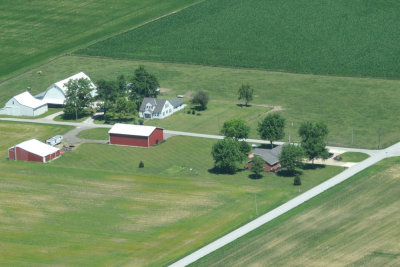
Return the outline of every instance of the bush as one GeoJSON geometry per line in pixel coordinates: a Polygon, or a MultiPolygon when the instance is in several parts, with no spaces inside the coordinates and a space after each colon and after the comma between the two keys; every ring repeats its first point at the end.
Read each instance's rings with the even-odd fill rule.
{"type": "Polygon", "coordinates": [[[187,114],[191,114],[191,110],[189,110],[188,109],[187,114]]]}
{"type": "Polygon", "coordinates": [[[301,180],[299,175],[297,174],[294,179],[293,185],[294,184],[296,186],[302,185],[301,184],[301,180]]]}
{"type": "Polygon", "coordinates": [[[144,168],[144,164],[143,161],[140,161],[139,166],[139,168],[144,168]]]}
{"type": "Polygon", "coordinates": [[[192,113],[194,116],[196,114],[195,110],[192,110],[191,114],[192,113]]]}
{"type": "Polygon", "coordinates": [[[143,119],[139,119],[138,123],[139,121],[139,125],[143,125],[144,124],[144,120],[143,119]]]}

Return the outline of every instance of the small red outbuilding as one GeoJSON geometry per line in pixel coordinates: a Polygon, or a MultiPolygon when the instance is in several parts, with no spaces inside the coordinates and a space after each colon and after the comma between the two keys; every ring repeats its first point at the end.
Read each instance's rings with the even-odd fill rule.
{"type": "Polygon", "coordinates": [[[116,123],[109,131],[109,143],[113,144],[144,147],[151,147],[156,144],[159,144],[163,139],[163,129],[152,126],[134,125],[126,124],[122,124],[116,123]]]}
{"type": "Polygon", "coordinates": [[[35,139],[30,140],[26,141],[12,147],[8,149],[9,159],[12,160],[33,161],[46,163],[47,162],[60,156],[60,150],[54,147],[41,142],[35,139]]]}

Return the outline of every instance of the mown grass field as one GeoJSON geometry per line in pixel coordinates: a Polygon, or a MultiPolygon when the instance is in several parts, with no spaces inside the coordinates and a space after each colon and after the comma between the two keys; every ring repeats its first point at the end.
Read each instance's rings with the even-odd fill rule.
{"type": "Polygon", "coordinates": [[[363,153],[355,152],[346,152],[342,154],[340,154],[340,156],[342,159],[342,161],[349,162],[360,162],[368,158],[370,156],[368,155],[363,153]]]}
{"type": "MultiPolygon", "coordinates": [[[[84,71],[95,81],[103,78],[112,80],[120,74],[131,76],[136,68],[140,65],[144,65],[146,69],[158,77],[162,87],[171,90],[159,96],[166,98],[201,90],[205,91],[211,96],[210,108],[200,116],[177,114],[162,122],[151,121],[172,130],[183,130],[194,129],[213,134],[218,134],[218,113],[221,126],[225,116],[242,114],[255,121],[260,112],[264,113],[267,108],[255,106],[248,108],[241,108],[233,104],[240,103],[237,99],[237,91],[242,83],[250,83],[255,89],[253,104],[279,106],[284,110],[280,111],[287,123],[286,136],[287,141],[290,130],[290,122],[294,122],[292,133],[293,140],[297,141],[296,133],[301,122],[307,120],[317,121],[321,120],[327,123],[329,130],[328,142],[333,145],[372,148],[378,148],[380,134],[382,148],[400,140],[399,134],[400,122],[397,110],[400,102],[400,82],[395,80],[387,80],[367,78],[350,78],[295,74],[279,73],[260,70],[250,70],[165,63],[94,58],[88,57],[67,56],[50,63],[42,67],[43,75],[36,75],[36,68],[17,79],[0,84],[0,107],[13,95],[13,90],[20,88],[32,87],[33,94],[43,91],[52,83],[79,71],[84,71]],[[210,118],[210,124],[204,124],[203,118],[210,118]],[[352,129],[354,129],[354,142],[352,145],[352,129]],[[205,127],[201,129],[196,125],[200,123],[205,127]]],[[[256,129],[252,128],[251,137],[258,138],[256,129]]]]}
{"type": "Polygon", "coordinates": [[[260,0],[208,0],[174,15],[92,45],[79,51],[78,53],[97,56],[163,61],[252,68],[262,68],[278,71],[346,76],[359,76],[400,78],[399,64],[400,56],[400,22],[397,17],[400,12],[400,3],[394,0],[386,1],[362,0],[348,1],[344,0],[332,1],[325,0],[321,1],[295,0],[286,1],[260,0]]]}
{"type": "Polygon", "coordinates": [[[111,3],[107,1],[79,0],[62,1],[52,0],[27,1],[23,0],[2,0],[0,4],[1,15],[0,20],[0,55],[1,59],[0,66],[0,81],[12,73],[28,69],[33,65],[37,65],[46,61],[50,58],[71,51],[75,48],[85,46],[93,42],[135,27],[153,19],[198,2],[194,0],[185,1],[181,0],[168,0],[164,1],[150,0],[145,1],[135,0],[118,0],[111,3]]]}
{"type": "Polygon", "coordinates": [[[5,159],[7,148],[13,144],[31,137],[33,132],[39,139],[61,132],[52,127],[32,124],[1,123],[0,140],[7,140],[0,145],[0,166],[0,265],[51,265],[58,264],[87,266],[104,265],[158,266],[167,264],[256,217],[254,198],[256,193],[259,214],[277,206],[305,190],[340,172],[343,168],[329,167],[312,170],[303,170],[302,187],[292,186],[292,178],[282,177],[266,173],[262,179],[254,180],[248,178],[249,172],[244,171],[234,175],[219,175],[207,172],[213,165],[210,155],[211,146],[216,141],[198,138],[175,137],[152,149],[93,144],[82,144],[75,150],[48,164],[9,161],[5,159]],[[141,159],[146,167],[139,169],[138,164],[141,159]]]}
{"type": "Polygon", "coordinates": [[[320,195],[303,205],[208,256],[190,266],[262,266],[266,265],[275,266],[400,266],[400,230],[399,226],[400,214],[400,158],[392,158],[371,167],[347,181],[320,195]]]}

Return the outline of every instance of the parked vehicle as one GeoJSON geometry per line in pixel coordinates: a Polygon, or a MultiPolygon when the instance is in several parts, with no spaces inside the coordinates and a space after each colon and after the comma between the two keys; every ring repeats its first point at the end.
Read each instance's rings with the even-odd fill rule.
{"type": "Polygon", "coordinates": [[[61,143],[63,139],[63,136],[59,135],[57,135],[51,138],[46,140],[46,144],[53,146],[57,145],[61,143]]]}

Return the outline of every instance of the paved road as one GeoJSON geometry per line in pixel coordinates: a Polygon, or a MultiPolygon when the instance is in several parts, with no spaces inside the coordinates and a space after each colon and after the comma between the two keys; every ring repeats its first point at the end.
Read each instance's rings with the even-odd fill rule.
{"type": "MultiPolygon", "coordinates": [[[[66,125],[71,126],[89,128],[87,129],[94,128],[110,128],[114,125],[102,124],[98,124],[78,122],[66,122],[52,121],[48,119],[44,118],[40,119],[29,119],[7,118],[0,118],[0,120],[9,121],[21,122],[36,123],[44,124],[61,125],[66,125]]],[[[219,139],[223,139],[224,136],[217,135],[203,134],[187,132],[168,130],[164,130],[164,133],[169,136],[173,136],[175,135],[197,137],[202,138],[219,139]]],[[[342,153],[345,152],[358,152],[365,153],[372,156],[380,152],[380,150],[373,150],[353,148],[339,147],[334,147],[328,146],[329,149],[334,149],[334,150],[342,153]]],[[[246,139],[246,141],[251,143],[266,144],[270,144],[270,142],[265,140],[251,139],[246,139]]],[[[285,142],[273,142],[279,145],[285,142]]]]}
{"type": "Polygon", "coordinates": [[[387,157],[400,156],[400,142],[386,149],[378,151],[372,156],[356,165],[347,169],[341,173],[315,187],[296,197],[282,205],[276,208],[252,221],[198,250],[176,262],[170,265],[170,267],[179,267],[186,266],[209,254],[241,237],[294,208],[340,183],[387,157]]]}

